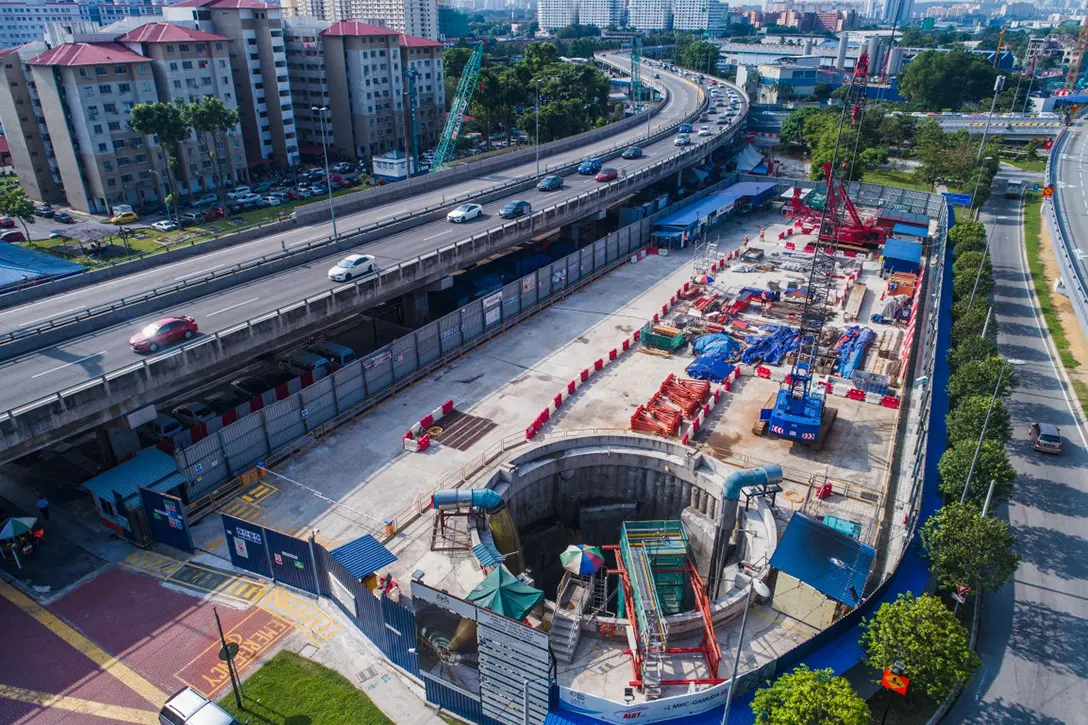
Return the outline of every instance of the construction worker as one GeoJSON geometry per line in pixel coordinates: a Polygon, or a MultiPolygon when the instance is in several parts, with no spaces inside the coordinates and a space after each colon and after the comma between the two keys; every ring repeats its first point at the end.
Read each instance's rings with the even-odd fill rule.
{"type": "Polygon", "coordinates": [[[760,234],[760,241],[762,244],[765,240],[765,229],[761,227],[760,234]]]}
{"type": "Polygon", "coordinates": [[[747,235],[745,235],[743,241],[743,246],[747,247],[749,242],[749,239],[747,235]]]}

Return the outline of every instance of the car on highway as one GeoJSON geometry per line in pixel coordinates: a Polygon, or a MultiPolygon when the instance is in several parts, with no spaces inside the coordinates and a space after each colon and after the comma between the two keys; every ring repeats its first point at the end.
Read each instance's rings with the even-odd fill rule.
{"type": "Polygon", "coordinates": [[[447,219],[451,222],[458,223],[462,223],[481,216],[483,212],[483,207],[478,204],[464,204],[459,206],[447,214],[447,219]]]}
{"type": "Polygon", "coordinates": [[[559,176],[546,176],[541,179],[536,186],[537,189],[543,191],[550,191],[557,190],[563,187],[563,178],[559,176]]]}
{"type": "Polygon", "coordinates": [[[703,137],[712,135],[712,129],[708,126],[701,126],[698,131],[698,136],[703,137]]]}
{"type": "Polygon", "coordinates": [[[704,112],[700,115],[698,120],[701,122],[707,122],[711,119],[710,118],[708,114],[704,112]]]}
{"type": "Polygon", "coordinates": [[[114,224],[119,224],[132,223],[138,221],[139,217],[134,211],[122,211],[109,219],[109,223],[114,224]]]}
{"type": "Polygon", "coordinates": [[[354,278],[377,272],[374,262],[374,257],[369,255],[353,254],[347,256],[334,266],[328,270],[328,278],[334,281],[343,282],[348,281],[354,278]]]}
{"type": "Polygon", "coordinates": [[[0,228],[11,228],[15,226],[15,221],[12,217],[6,216],[0,216],[0,228]]]}
{"type": "Polygon", "coordinates": [[[713,105],[712,105],[707,108],[706,113],[709,114],[713,115],[718,113],[718,112],[717,108],[713,105]]]}
{"type": "Polygon", "coordinates": [[[682,123],[678,129],[678,133],[684,134],[687,133],[691,133],[693,130],[693,126],[689,123],[682,123]]]}
{"type": "Polygon", "coordinates": [[[718,125],[726,125],[730,123],[730,119],[725,116],[720,116],[715,123],[718,125]]]}
{"type": "Polygon", "coordinates": [[[1049,423],[1038,423],[1032,423],[1029,427],[1029,437],[1035,450],[1042,452],[1058,454],[1062,453],[1062,438],[1058,427],[1049,423]]]}
{"type": "Polygon", "coordinates": [[[637,159],[643,157],[643,149],[638,146],[631,146],[624,150],[624,151],[620,156],[625,159],[637,159]]]}
{"type": "Polygon", "coordinates": [[[590,158],[583,161],[578,168],[578,173],[581,175],[594,175],[602,168],[603,164],[602,159],[596,158],[590,158]]]}
{"type": "Polygon", "coordinates": [[[137,431],[143,434],[149,439],[155,442],[160,442],[167,438],[172,438],[183,431],[183,427],[179,421],[168,415],[160,413],[152,420],[138,427],[137,431]]]}
{"type": "Polygon", "coordinates": [[[661,77],[660,73],[654,73],[654,79],[660,79],[661,77]]]}
{"type": "Polygon", "coordinates": [[[686,146],[690,144],[690,137],[686,134],[681,134],[674,138],[674,146],[686,146]]]}
{"type": "Polygon", "coordinates": [[[155,353],[164,346],[177,341],[191,338],[198,332],[198,325],[192,317],[184,316],[174,316],[162,318],[148,325],[130,338],[129,345],[134,352],[143,353],[155,353]]]}
{"type": "Polygon", "coordinates": [[[151,227],[156,230],[162,232],[168,232],[176,230],[179,228],[178,223],[172,220],[161,220],[153,223],[151,227]]]}
{"type": "Polygon", "coordinates": [[[8,242],[10,243],[27,241],[23,231],[11,230],[0,234],[0,242],[8,242]]]}
{"type": "Polygon", "coordinates": [[[522,200],[514,200],[503,206],[499,213],[500,218],[513,219],[531,213],[532,209],[531,205],[528,201],[522,200]]]}
{"type": "Polygon", "coordinates": [[[204,422],[208,422],[218,417],[214,410],[205,403],[198,401],[190,401],[172,409],[172,416],[185,427],[192,427],[204,422]]]}
{"type": "Polygon", "coordinates": [[[54,213],[50,204],[46,203],[38,204],[34,209],[34,214],[46,218],[52,218],[54,213]]]}
{"type": "Polygon", "coordinates": [[[618,170],[614,168],[602,168],[597,174],[595,178],[596,182],[607,182],[615,180],[618,176],[618,170]]]}

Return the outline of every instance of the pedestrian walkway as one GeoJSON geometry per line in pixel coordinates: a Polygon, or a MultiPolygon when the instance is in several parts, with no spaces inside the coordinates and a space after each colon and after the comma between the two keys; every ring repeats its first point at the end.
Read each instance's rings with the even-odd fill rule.
{"type": "Polygon", "coordinates": [[[206,593],[243,604],[253,604],[262,598],[268,591],[268,585],[255,579],[245,577],[204,565],[190,562],[183,565],[164,579],[166,583],[177,585],[197,592],[206,593]]]}

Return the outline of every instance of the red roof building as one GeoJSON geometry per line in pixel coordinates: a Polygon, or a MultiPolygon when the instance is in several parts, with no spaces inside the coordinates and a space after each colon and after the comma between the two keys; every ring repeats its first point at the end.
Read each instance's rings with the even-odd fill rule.
{"type": "Polygon", "coordinates": [[[280,9],[280,6],[255,0],[182,0],[181,2],[173,3],[170,7],[180,7],[224,9],[280,9]]]}
{"type": "Polygon", "coordinates": [[[37,66],[81,66],[138,63],[145,63],[149,60],[118,43],[91,43],[79,42],[60,45],[30,60],[28,65],[37,66]]]}
{"type": "Polygon", "coordinates": [[[139,27],[117,38],[117,42],[122,43],[210,42],[217,41],[227,41],[225,37],[175,24],[164,22],[152,22],[139,27]]]}
{"type": "Polygon", "coordinates": [[[337,22],[321,33],[321,35],[335,37],[360,36],[398,36],[398,32],[389,28],[365,23],[354,20],[343,20],[337,22]]]}
{"type": "Polygon", "coordinates": [[[412,48],[441,48],[445,47],[442,43],[417,36],[401,33],[403,34],[399,34],[398,42],[401,47],[412,48]]]}

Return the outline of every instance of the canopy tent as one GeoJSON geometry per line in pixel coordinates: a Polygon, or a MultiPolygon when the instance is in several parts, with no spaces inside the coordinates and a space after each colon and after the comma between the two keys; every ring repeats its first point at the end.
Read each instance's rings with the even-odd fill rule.
{"type": "Polygon", "coordinates": [[[764,157],[753,145],[749,143],[737,154],[730,159],[736,166],[736,170],[743,173],[751,172],[761,164],[764,163],[764,157]]]}
{"type": "Polygon", "coordinates": [[[509,571],[504,565],[500,565],[466,596],[466,600],[493,612],[519,621],[524,619],[544,598],[544,592],[524,583],[509,571]]]}
{"type": "Polygon", "coordinates": [[[98,242],[111,237],[117,236],[119,232],[119,226],[90,221],[50,230],[61,237],[84,243],[98,242]]]}

